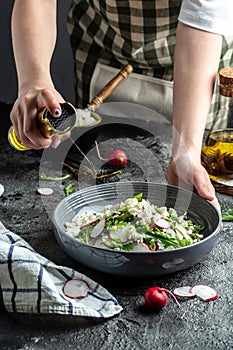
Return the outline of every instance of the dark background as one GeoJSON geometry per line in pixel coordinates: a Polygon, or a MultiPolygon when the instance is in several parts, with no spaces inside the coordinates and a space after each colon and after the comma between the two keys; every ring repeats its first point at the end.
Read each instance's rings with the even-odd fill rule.
{"type": "MultiPolygon", "coordinates": [[[[72,54],[69,42],[69,37],[67,33],[66,22],[66,14],[70,5],[70,1],[66,0],[58,0],[58,39],[52,62],[52,73],[56,87],[63,94],[64,98],[74,103],[73,78],[73,65],[72,54]]],[[[14,1],[12,0],[5,1],[0,1],[0,78],[0,102],[13,103],[17,96],[17,79],[13,54],[11,40],[11,13],[14,1]]]]}

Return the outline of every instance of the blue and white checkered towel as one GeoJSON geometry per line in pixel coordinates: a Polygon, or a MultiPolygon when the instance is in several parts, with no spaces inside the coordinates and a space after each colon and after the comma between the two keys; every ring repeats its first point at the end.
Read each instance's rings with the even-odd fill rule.
{"type": "Polygon", "coordinates": [[[0,284],[2,291],[4,305],[7,311],[11,312],[32,313],[52,313],[94,317],[101,318],[109,318],[121,312],[122,308],[114,297],[103,287],[89,278],[74,270],[66,267],[56,265],[52,262],[36,252],[28,243],[17,235],[6,229],[0,221],[0,284]],[[83,299],[72,299],[65,296],[62,290],[65,283],[74,278],[81,279],[89,285],[90,289],[87,294],[83,299]]]}

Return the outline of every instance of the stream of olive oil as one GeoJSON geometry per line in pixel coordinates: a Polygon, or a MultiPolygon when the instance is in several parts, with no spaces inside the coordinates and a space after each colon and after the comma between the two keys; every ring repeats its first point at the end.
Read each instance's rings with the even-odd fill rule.
{"type": "Polygon", "coordinates": [[[94,171],[92,172],[96,172],[96,171],[95,167],[93,163],[86,155],[76,143],[72,138],[71,136],[69,137],[71,141],[73,144],[81,154],[86,160],[89,164],[91,168],[94,171]]]}

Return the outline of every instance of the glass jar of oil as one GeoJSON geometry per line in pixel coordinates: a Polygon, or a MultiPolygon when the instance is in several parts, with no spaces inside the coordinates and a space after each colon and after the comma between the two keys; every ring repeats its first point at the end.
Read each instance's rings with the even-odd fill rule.
{"type": "Polygon", "coordinates": [[[225,183],[233,187],[233,68],[222,68],[219,73],[219,82],[220,104],[221,107],[218,112],[212,127],[206,139],[202,149],[201,158],[203,166],[206,168],[211,179],[216,181],[225,183]]]}

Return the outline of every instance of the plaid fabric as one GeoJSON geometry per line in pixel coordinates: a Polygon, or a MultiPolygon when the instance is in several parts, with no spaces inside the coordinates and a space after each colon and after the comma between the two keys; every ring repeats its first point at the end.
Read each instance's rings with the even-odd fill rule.
{"type": "Polygon", "coordinates": [[[0,221],[0,284],[3,302],[6,310],[10,312],[33,313],[52,313],[101,318],[106,318],[111,317],[119,313],[122,309],[115,298],[103,287],[89,278],[74,270],[66,267],[56,265],[52,262],[38,253],[24,240],[17,235],[6,229],[0,221]],[[73,299],[66,297],[62,290],[65,283],[74,278],[83,280],[89,285],[90,289],[87,294],[83,299],[73,299]]]}
{"type": "MultiPolygon", "coordinates": [[[[106,1],[88,0],[73,0],[68,16],[68,28],[75,61],[76,89],[77,106],[85,108],[89,100],[89,90],[91,78],[96,65],[98,63],[112,66],[118,69],[129,62],[134,68],[133,72],[170,81],[173,81],[173,62],[175,42],[175,34],[182,0],[160,0],[156,1],[146,0],[110,0],[106,1]]],[[[224,39],[223,50],[220,67],[232,64],[232,53],[233,47],[231,39],[224,39]]],[[[212,121],[214,115],[219,106],[217,87],[216,87],[210,114],[209,122],[212,121]]]]}
{"type": "MultiPolygon", "coordinates": [[[[218,76],[215,85],[214,92],[210,109],[208,121],[207,126],[207,128],[211,128],[216,123],[218,123],[223,128],[227,126],[227,113],[221,113],[222,109],[223,110],[227,111],[229,102],[229,98],[224,97],[219,94],[218,80],[218,76]]],[[[223,37],[222,51],[221,58],[219,66],[219,71],[221,68],[228,67],[233,67],[233,36],[228,36],[230,37],[223,37]]]]}

